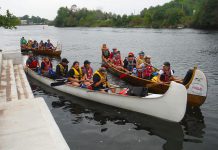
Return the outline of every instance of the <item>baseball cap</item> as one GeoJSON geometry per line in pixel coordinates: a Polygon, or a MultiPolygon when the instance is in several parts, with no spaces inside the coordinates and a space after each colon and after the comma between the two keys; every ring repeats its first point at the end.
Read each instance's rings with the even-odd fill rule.
{"type": "Polygon", "coordinates": [[[168,62],[164,62],[163,65],[166,66],[170,66],[170,63],[168,62]]]}
{"type": "Polygon", "coordinates": [[[145,54],[142,50],[141,52],[140,50],[139,55],[145,55],[145,54]]]}
{"type": "Polygon", "coordinates": [[[64,57],[61,61],[61,62],[68,63],[70,62],[65,58],[64,57]]]}
{"type": "Polygon", "coordinates": [[[85,64],[89,64],[92,63],[88,60],[85,60],[84,63],[85,64]]]}
{"type": "Polygon", "coordinates": [[[134,57],[134,53],[133,52],[129,52],[128,55],[128,57],[132,57],[130,56],[134,57]]]}

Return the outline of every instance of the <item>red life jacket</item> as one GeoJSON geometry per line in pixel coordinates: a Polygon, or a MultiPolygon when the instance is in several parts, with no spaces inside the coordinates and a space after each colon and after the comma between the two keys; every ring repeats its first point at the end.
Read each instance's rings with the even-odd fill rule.
{"type": "Polygon", "coordinates": [[[171,69],[170,68],[167,70],[163,69],[163,72],[165,72],[161,75],[160,80],[164,82],[169,82],[170,80],[171,75],[172,77],[171,73],[171,69]]]}
{"type": "Polygon", "coordinates": [[[93,75],[93,69],[90,67],[87,71],[87,68],[83,66],[82,69],[85,73],[86,74],[88,79],[91,79],[93,75]]]}
{"type": "Polygon", "coordinates": [[[115,57],[113,60],[113,64],[117,66],[122,66],[122,63],[120,58],[116,59],[115,57]]]}
{"type": "Polygon", "coordinates": [[[44,60],[42,61],[44,64],[44,69],[42,70],[48,71],[51,67],[51,62],[49,61],[50,62],[45,62],[44,60]]]}
{"type": "Polygon", "coordinates": [[[153,69],[152,71],[152,66],[151,65],[147,65],[143,70],[143,78],[146,77],[150,77],[152,75],[153,69]]]}
{"type": "Polygon", "coordinates": [[[29,63],[29,68],[37,68],[38,64],[38,61],[35,59],[34,58],[30,64],[29,63]]]}

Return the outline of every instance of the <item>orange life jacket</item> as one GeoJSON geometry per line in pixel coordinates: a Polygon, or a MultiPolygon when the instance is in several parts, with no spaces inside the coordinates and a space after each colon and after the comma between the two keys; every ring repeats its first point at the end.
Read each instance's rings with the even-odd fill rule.
{"type": "Polygon", "coordinates": [[[44,60],[42,61],[44,64],[45,65],[43,70],[48,71],[51,67],[51,62],[49,61],[50,62],[45,62],[44,60]]]}

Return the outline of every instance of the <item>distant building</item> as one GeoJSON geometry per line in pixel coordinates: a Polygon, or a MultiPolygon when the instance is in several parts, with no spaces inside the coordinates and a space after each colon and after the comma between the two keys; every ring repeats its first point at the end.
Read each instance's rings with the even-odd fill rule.
{"type": "Polygon", "coordinates": [[[21,25],[27,25],[27,20],[21,20],[21,25]]]}
{"type": "Polygon", "coordinates": [[[28,23],[29,25],[33,25],[34,24],[33,21],[29,21],[28,23]]]}

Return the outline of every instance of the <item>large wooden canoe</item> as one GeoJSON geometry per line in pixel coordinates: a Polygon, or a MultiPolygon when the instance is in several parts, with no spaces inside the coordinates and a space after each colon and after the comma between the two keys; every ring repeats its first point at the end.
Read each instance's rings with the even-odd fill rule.
{"type": "MultiPolygon", "coordinates": [[[[125,96],[117,94],[106,93],[102,93],[97,91],[93,91],[86,89],[78,87],[73,87],[68,85],[64,85],[52,87],[53,88],[60,91],[79,97],[89,100],[104,104],[113,106],[145,114],[160,118],[166,120],[174,122],[180,122],[181,120],[184,116],[186,110],[187,98],[187,91],[184,86],[175,82],[171,82],[167,91],[164,95],[151,94],[147,97],[125,96]]],[[[26,74],[37,80],[43,84],[50,86],[54,81],[54,80],[38,75],[37,73],[28,68],[25,68],[26,74]]]]}
{"type": "MultiPolygon", "coordinates": [[[[188,92],[188,100],[187,104],[190,106],[200,106],[205,102],[207,95],[207,81],[206,77],[203,72],[198,69],[195,67],[194,67],[192,75],[190,79],[185,86],[188,92]]],[[[123,71],[119,70],[115,68],[109,63],[108,63],[103,60],[103,65],[104,63],[107,69],[110,73],[132,85],[137,86],[143,86],[147,87],[149,85],[150,89],[149,87],[150,92],[154,93],[161,94],[165,93],[168,89],[169,88],[169,84],[159,84],[155,82],[137,77],[129,74],[123,71]]]]}
{"type": "Polygon", "coordinates": [[[43,49],[35,49],[21,48],[21,52],[24,53],[28,53],[28,51],[32,51],[34,54],[39,55],[44,55],[56,57],[60,57],[60,56],[62,52],[61,50],[57,50],[43,49]]]}

